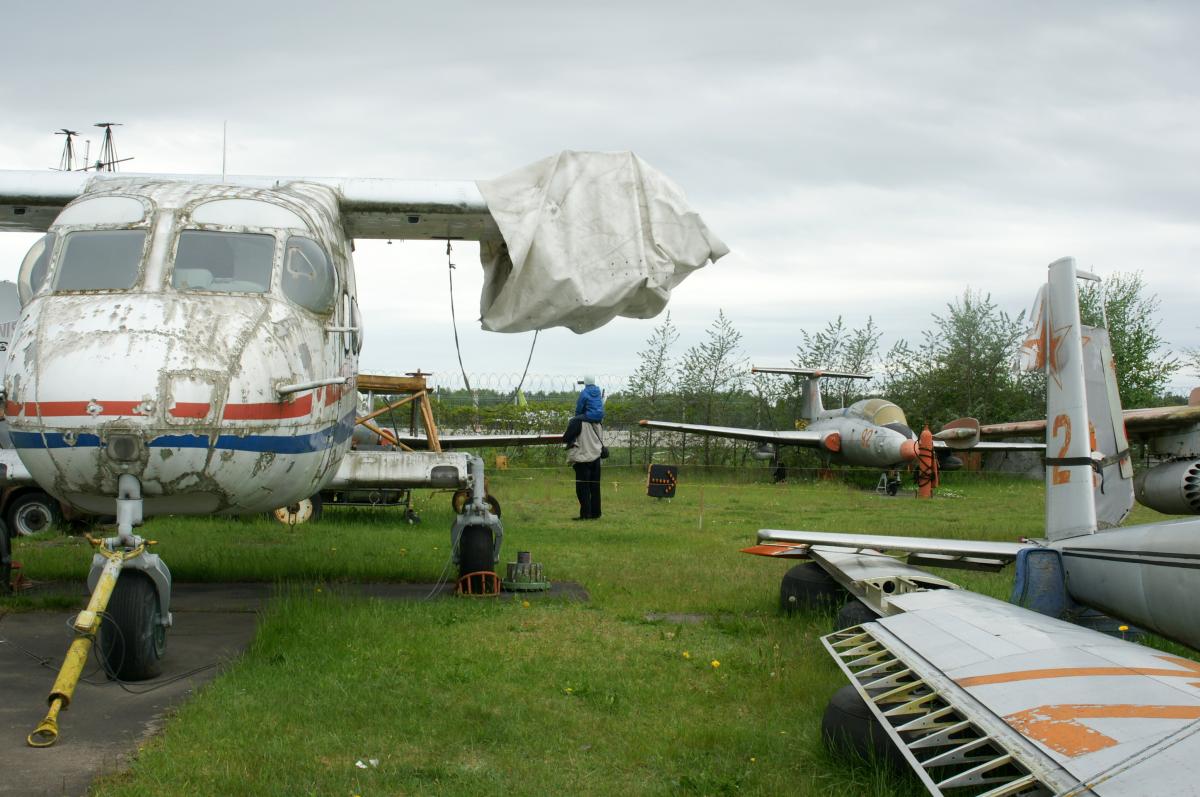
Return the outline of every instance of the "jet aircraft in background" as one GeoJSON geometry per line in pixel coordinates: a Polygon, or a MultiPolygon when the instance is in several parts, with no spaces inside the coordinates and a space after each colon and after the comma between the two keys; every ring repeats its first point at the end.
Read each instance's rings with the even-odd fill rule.
{"type": "MultiPolygon", "coordinates": [[[[803,377],[800,426],[798,430],[765,430],[649,420],[639,421],[646,428],[752,441],[775,447],[774,457],[781,446],[794,446],[814,449],[826,460],[834,463],[891,470],[911,463],[918,458],[918,436],[909,425],[900,407],[882,398],[867,398],[840,409],[824,409],[820,388],[820,378],[872,379],[872,375],[824,370],[783,367],[766,368],[752,367],[751,373],[782,374],[803,377]]],[[[941,470],[953,470],[963,463],[952,453],[958,450],[1043,451],[1041,443],[980,443],[978,436],[979,422],[971,418],[962,418],[951,422],[932,437],[941,470]]],[[[889,492],[894,493],[899,484],[897,480],[889,480],[889,492]]]]}
{"type": "MultiPolygon", "coordinates": [[[[1135,477],[1135,495],[1140,504],[1165,514],[1200,514],[1200,387],[1192,391],[1187,405],[1125,410],[1123,414],[1124,425],[1130,439],[1145,444],[1148,454],[1158,459],[1159,463],[1137,473],[1135,477]]],[[[1015,437],[1044,435],[1046,423],[1043,419],[980,426],[980,437],[995,440],[1015,437]]]]}
{"type": "Polygon", "coordinates": [[[782,596],[804,606],[844,593],[851,597],[841,617],[858,614],[852,625],[823,638],[825,647],[851,683],[831,699],[822,727],[827,741],[906,761],[932,795],[1153,795],[1195,793],[1194,763],[1200,755],[1200,664],[1075,624],[1094,609],[1200,650],[1200,612],[1194,600],[1200,589],[1200,519],[1115,528],[1133,506],[1133,474],[1106,330],[1080,326],[1076,278],[1097,279],[1066,259],[1053,263],[1038,305],[1026,363],[1047,372],[1046,477],[1046,539],[997,542],[763,529],[750,553],[810,559],[785,575],[782,596]],[[1012,604],[970,592],[914,564],[994,569],[1016,560],[1012,604]],[[907,554],[907,563],[883,554],[888,552],[907,554]]]}

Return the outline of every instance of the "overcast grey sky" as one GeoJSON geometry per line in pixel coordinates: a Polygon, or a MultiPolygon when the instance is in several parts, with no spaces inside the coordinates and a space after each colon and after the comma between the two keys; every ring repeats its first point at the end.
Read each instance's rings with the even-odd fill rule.
{"type": "MultiPolygon", "coordinates": [[[[57,164],[61,143],[52,130],[118,120],[118,152],[136,157],[127,170],[169,172],[220,170],[222,121],[229,121],[229,172],[469,179],[493,178],[563,149],[633,150],[675,180],[734,254],[684,281],[669,306],[682,335],[677,352],[699,341],[720,307],[744,335],[744,354],[760,365],[790,361],[803,329],[815,331],[839,313],[854,327],[871,315],[884,331],[884,349],[899,338],[917,339],[931,319],[968,286],[987,293],[1012,314],[1028,308],[1047,263],[1066,254],[1098,273],[1140,270],[1161,301],[1161,332],[1175,350],[1200,345],[1200,102],[1200,6],[1188,2],[564,3],[140,3],[112,0],[105,4],[22,4],[6,7],[5,71],[0,80],[0,168],[45,168],[57,164]]],[[[364,370],[456,372],[443,244],[367,242],[358,245],[357,267],[367,328],[364,370]]],[[[582,337],[561,329],[543,332],[530,372],[626,374],[657,320],[620,320],[582,337]]],[[[531,336],[483,333],[476,322],[481,275],[474,246],[456,249],[456,297],[467,372],[520,373],[531,336]]],[[[0,235],[0,278],[12,278],[30,237],[0,235]]]]}

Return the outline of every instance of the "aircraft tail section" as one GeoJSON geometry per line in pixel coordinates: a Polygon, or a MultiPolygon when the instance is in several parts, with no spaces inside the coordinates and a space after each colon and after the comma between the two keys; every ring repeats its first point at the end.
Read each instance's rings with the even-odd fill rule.
{"type": "Polygon", "coordinates": [[[811,375],[806,378],[802,387],[801,408],[801,418],[808,420],[816,419],[824,411],[820,388],[820,375],[811,375]]]}
{"type": "Polygon", "coordinates": [[[824,410],[818,381],[823,377],[868,380],[873,378],[872,374],[794,367],[768,367],[752,366],[751,373],[761,373],[787,375],[806,378],[802,387],[801,410],[801,418],[807,420],[815,420],[824,410]]]}
{"type": "Polygon", "coordinates": [[[1021,351],[1021,363],[1026,370],[1044,370],[1047,378],[1046,469],[1046,537],[1052,541],[1083,535],[1118,524],[1133,505],[1132,469],[1123,424],[1111,350],[1106,330],[1081,325],[1079,311],[1077,278],[1097,279],[1090,274],[1078,272],[1072,258],[1064,258],[1050,265],[1048,283],[1040,291],[1031,315],[1034,325],[1021,351]]]}
{"type": "Polygon", "coordinates": [[[1082,326],[1083,349],[1090,441],[1096,472],[1092,478],[1097,527],[1102,530],[1118,526],[1130,512],[1134,503],[1133,469],[1118,390],[1114,360],[1108,332],[1105,328],[1082,326]]]}

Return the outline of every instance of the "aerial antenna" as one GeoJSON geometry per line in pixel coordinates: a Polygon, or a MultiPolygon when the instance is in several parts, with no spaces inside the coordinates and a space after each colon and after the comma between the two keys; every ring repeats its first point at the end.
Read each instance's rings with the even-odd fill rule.
{"type": "Polygon", "coordinates": [[[70,130],[65,127],[54,133],[57,135],[61,135],[65,136],[64,145],[57,170],[62,171],[73,171],[75,168],[75,158],[76,154],[73,139],[79,135],[77,131],[70,130]]]}
{"type": "Polygon", "coordinates": [[[121,126],[121,123],[107,122],[101,122],[94,125],[105,130],[102,142],[100,156],[93,166],[96,171],[106,171],[113,172],[117,170],[116,165],[121,162],[132,160],[132,157],[120,159],[116,155],[112,127],[121,126]]]}

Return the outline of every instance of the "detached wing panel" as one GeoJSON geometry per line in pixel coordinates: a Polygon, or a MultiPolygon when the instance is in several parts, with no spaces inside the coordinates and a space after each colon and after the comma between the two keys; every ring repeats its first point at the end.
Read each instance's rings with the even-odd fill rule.
{"type": "Polygon", "coordinates": [[[827,433],[811,431],[777,431],[715,426],[648,420],[641,420],[640,425],[646,428],[758,442],[814,448],[820,448],[822,439],[827,433]]]}
{"type": "Polygon", "coordinates": [[[1126,642],[964,590],[940,590],[899,595],[892,603],[902,612],[825,638],[824,643],[933,794],[969,786],[976,793],[1030,793],[1040,787],[1054,793],[1114,795],[1186,793],[1192,788],[1190,766],[1200,754],[1200,734],[1194,733],[1200,714],[1200,664],[1126,642]]]}

